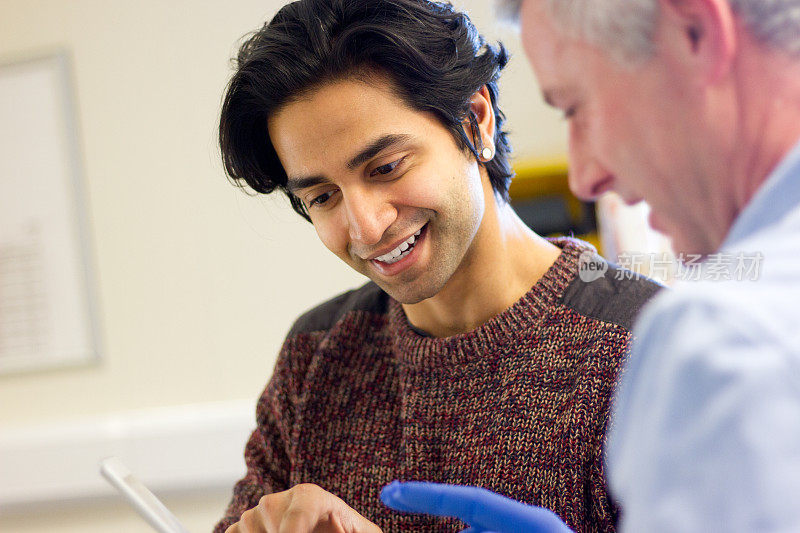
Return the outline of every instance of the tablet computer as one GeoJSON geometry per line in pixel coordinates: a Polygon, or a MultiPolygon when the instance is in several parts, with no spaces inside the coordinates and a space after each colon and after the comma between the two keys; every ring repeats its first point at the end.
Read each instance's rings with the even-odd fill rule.
{"type": "Polygon", "coordinates": [[[102,460],[100,471],[104,478],[117,489],[120,493],[151,526],[160,533],[190,533],[180,522],[153,493],[142,484],[118,458],[110,457],[102,460]]]}

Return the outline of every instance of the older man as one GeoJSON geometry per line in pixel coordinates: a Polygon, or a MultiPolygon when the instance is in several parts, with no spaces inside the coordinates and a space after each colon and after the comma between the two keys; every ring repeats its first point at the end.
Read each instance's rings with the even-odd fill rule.
{"type": "MultiPolygon", "coordinates": [[[[614,190],[630,203],[646,200],[652,208],[651,225],[671,236],[677,251],[705,257],[700,283],[679,282],[676,290],[653,301],[638,323],[638,341],[616,394],[615,415],[607,455],[612,492],[622,504],[622,527],[629,531],[800,531],[800,329],[795,325],[800,294],[800,26],[800,0],[525,0],[505,3],[521,21],[524,46],[549,104],[563,111],[570,127],[571,186],[578,195],[589,199],[614,190]],[[760,262],[756,275],[742,271],[741,262],[760,262]]],[[[453,512],[448,506],[476,497],[451,498],[451,491],[440,487],[392,486],[384,500],[407,510],[423,510],[416,500],[428,489],[441,492],[435,511],[453,512]]],[[[510,514],[498,523],[494,498],[478,493],[472,524],[509,532],[510,514]]],[[[514,510],[515,516],[531,518],[527,524],[553,523],[550,516],[514,510]]]]}

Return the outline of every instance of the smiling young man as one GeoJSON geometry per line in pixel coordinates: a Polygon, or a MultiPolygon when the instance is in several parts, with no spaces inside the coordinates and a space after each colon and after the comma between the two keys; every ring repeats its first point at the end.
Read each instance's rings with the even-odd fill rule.
{"type": "Polygon", "coordinates": [[[497,79],[507,60],[504,48],[487,45],[466,16],[447,5],[421,0],[303,0],[288,5],[242,46],[222,110],[220,137],[226,171],[236,182],[263,193],[282,190],[300,215],[312,222],[324,246],[372,282],[321,305],[299,318],[287,337],[273,375],[257,406],[258,425],[246,447],[247,475],[236,485],[229,509],[216,531],[458,531],[456,521],[394,513],[379,503],[380,487],[396,478],[479,485],[553,510],[578,531],[608,531],[614,528],[616,510],[606,494],[601,455],[610,393],[627,346],[632,317],[658,286],[646,280],[612,275],[585,282],[578,275],[581,260],[602,261],[588,245],[572,239],[543,239],[526,227],[508,204],[509,148],[498,103],[497,79]]]}

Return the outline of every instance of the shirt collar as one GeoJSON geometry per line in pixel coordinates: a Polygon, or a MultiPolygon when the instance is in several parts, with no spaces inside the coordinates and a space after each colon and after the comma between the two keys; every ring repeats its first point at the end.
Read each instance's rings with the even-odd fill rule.
{"type": "Polygon", "coordinates": [[[737,218],[727,236],[722,248],[728,248],[760,230],[774,224],[780,220],[788,213],[800,207],[800,140],[777,166],[737,218]]]}

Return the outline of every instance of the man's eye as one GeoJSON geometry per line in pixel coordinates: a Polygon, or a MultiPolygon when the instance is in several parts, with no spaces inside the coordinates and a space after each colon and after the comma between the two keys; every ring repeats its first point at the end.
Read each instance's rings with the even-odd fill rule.
{"type": "Polygon", "coordinates": [[[314,198],[309,202],[309,206],[320,206],[326,203],[333,195],[334,191],[330,191],[319,195],[314,198]]]}
{"type": "Polygon", "coordinates": [[[402,158],[387,164],[385,164],[375,168],[370,174],[371,176],[382,175],[386,175],[390,173],[396,169],[396,167],[406,158],[402,158]]]}
{"type": "Polygon", "coordinates": [[[564,120],[569,120],[574,117],[576,110],[576,106],[571,106],[564,110],[563,115],[564,120]]]}

